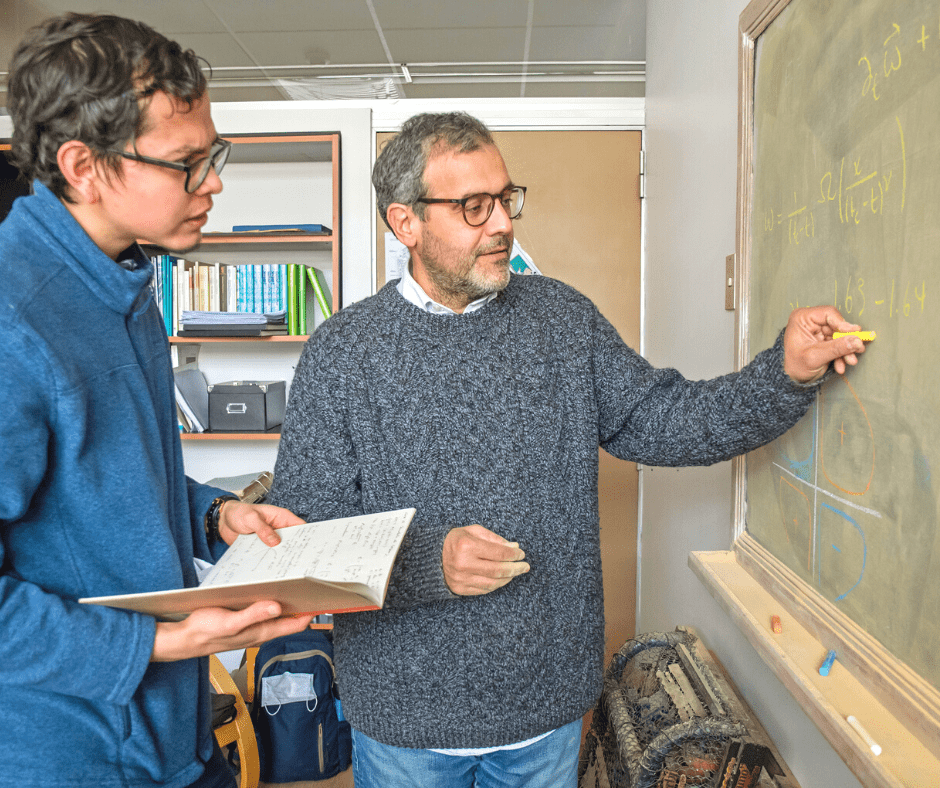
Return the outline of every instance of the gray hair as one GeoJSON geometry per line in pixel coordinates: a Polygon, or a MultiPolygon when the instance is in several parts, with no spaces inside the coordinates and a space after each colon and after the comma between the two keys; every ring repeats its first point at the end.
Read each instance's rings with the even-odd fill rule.
{"type": "Polygon", "coordinates": [[[425,113],[414,116],[406,121],[398,135],[385,144],[373,168],[372,181],[376,192],[378,208],[384,221],[388,226],[387,211],[389,204],[396,203],[412,206],[420,219],[424,220],[424,205],[416,201],[426,196],[428,188],[423,176],[432,153],[454,150],[463,153],[475,151],[486,145],[496,145],[490,131],[481,121],[463,112],[448,113],[425,113]]]}

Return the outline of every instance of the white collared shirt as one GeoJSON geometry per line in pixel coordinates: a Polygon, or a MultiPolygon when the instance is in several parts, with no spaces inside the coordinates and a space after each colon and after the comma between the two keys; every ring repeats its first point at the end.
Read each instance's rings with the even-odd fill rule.
{"type": "MultiPolygon", "coordinates": [[[[434,314],[459,314],[448,307],[440,304],[431,299],[412,276],[409,265],[404,268],[401,278],[397,286],[398,290],[407,301],[427,312],[434,314]]],[[[497,296],[498,292],[492,292],[468,304],[463,313],[468,314],[480,309],[497,296]]]]}

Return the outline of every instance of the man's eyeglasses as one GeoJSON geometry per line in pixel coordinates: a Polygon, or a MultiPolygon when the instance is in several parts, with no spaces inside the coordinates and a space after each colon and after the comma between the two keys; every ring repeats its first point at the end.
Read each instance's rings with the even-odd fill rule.
{"type": "Polygon", "coordinates": [[[128,159],[185,172],[186,176],[184,188],[187,193],[192,194],[203,184],[211,169],[215,169],[216,175],[220,174],[228,158],[232,145],[230,141],[218,138],[213,143],[208,157],[202,158],[190,164],[168,161],[125,151],[113,150],[108,151],[128,159]]]}
{"type": "Polygon", "coordinates": [[[416,202],[427,204],[450,203],[462,206],[464,219],[470,226],[477,227],[483,225],[490,218],[497,199],[501,203],[509,218],[514,219],[520,215],[523,207],[526,191],[526,186],[513,186],[497,194],[482,193],[476,194],[460,199],[430,198],[419,198],[416,202]]]}

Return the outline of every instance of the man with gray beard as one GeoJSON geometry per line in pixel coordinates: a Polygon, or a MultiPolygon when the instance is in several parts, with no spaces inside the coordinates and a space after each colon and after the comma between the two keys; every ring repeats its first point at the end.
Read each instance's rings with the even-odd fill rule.
{"type": "Polygon", "coordinates": [[[372,173],[380,212],[395,236],[410,250],[410,265],[402,278],[332,317],[308,342],[293,380],[270,500],[311,521],[414,506],[418,511],[397,559],[384,610],[335,617],[335,654],[344,712],[353,727],[355,783],[360,788],[463,786],[575,786],[582,717],[601,694],[604,630],[598,512],[598,445],[619,458],[651,465],[704,465],[728,459],[778,437],[804,414],[831,363],[841,373],[864,348],[857,338],[832,339],[833,331],[853,330],[832,306],[796,310],[776,343],[740,372],[711,381],[689,382],[673,369],[656,370],[623,342],[590,301],[567,285],[547,277],[510,276],[513,222],[522,210],[526,189],[513,181],[487,127],[467,114],[416,115],[383,150],[372,173]]]}

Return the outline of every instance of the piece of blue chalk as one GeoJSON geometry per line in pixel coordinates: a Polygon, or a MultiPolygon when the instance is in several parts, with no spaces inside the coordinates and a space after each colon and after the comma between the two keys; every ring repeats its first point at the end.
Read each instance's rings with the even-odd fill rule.
{"type": "Polygon", "coordinates": [[[822,664],[819,668],[819,674],[822,676],[828,676],[832,666],[836,658],[836,654],[835,650],[830,650],[827,654],[822,664]]]}

